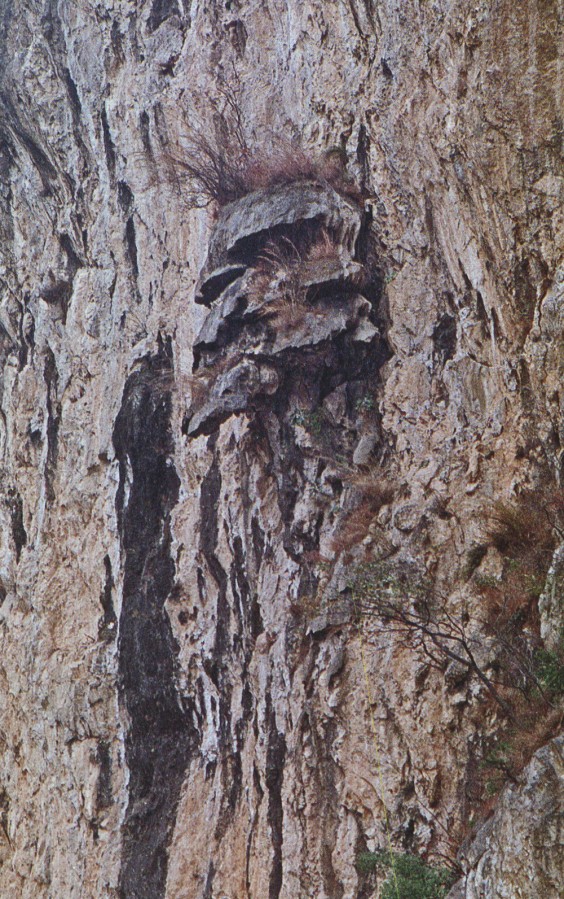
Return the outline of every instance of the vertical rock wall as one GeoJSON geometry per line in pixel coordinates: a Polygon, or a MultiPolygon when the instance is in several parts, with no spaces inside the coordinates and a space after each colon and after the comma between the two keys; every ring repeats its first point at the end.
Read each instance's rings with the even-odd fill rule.
{"type": "MultiPolygon", "coordinates": [[[[345,594],[351,566],[384,544],[437,581],[452,607],[472,618],[481,597],[461,575],[469,548],[482,541],[487,504],[560,477],[561,439],[562,166],[562,2],[291,2],[127,2],[123,0],[0,0],[0,170],[1,546],[0,895],[21,897],[195,899],[199,897],[366,897],[375,889],[354,868],[359,851],[386,845],[386,822],[398,850],[451,852],[480,803],[472,788],[483,740],[497,725],[476,684],[430,670],[399,639],[367,622],[362,645],[345,594]],[[216,104],[228,90],[236,94],[249,147],[267,159],[278,141],[297,141],[306,155],[336,154],[366,199],[354,201],[362,237],[351,247],[330,209],[318,211],[338,237],[339,272],[312,275],[307,313],[263,311],[215,297],[210,312],[197,301],[197,281],[221,223],[213,209],[190,209],[187,184],[170,178],[167,155],[181,158],[195,127],[214,133],[216,104]],[[379,499],[366,509],[366,465],[379,499]]],[[[489,856],[489,880],[469,879],[467,895],[502,896],[503,866],[489,856]]],[[[490,576],[500,561],[489,551],[483,569],[490,576]]],[[[525,889],[512,866],[514,895],[525,889]]]]}

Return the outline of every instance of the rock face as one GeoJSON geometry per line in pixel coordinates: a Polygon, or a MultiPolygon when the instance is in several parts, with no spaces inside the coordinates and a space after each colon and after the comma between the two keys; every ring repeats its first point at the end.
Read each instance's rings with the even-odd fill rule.
{"type": "MultiPolygon", "coordinates": [[[[196,377],[192,386],[195,397],[185,417],[183,431],[190,437],[216,432],[220,424],[236,414],[267,404],[271,409],[277,398],[287,405],[293,392],[296,370],[302,382],[311,368],[311,386],[319,382],[317,392],[328,389],[323,379],[333,387],[355,379],[352,372],[364,358],[374,372],[389,354],[370,318],[375,318],[379,309],[359,293],[355,281],[364,279],[364,266],[353,259],[363,223],[361,214],[327,185],[304,182],[297,182],[250,194],[223,209],[213,234],[197,297],[212,307],[196,338],[193,348],[196,377]]],[[[366,277],[366,293],[379,301],[382,288],[375,273],[366,277]]]]}
{"type": "Polygon", "coordinates": [[[564,740],[561,736],[539,751],[525,772],[519,784],[508,788],[501,799],[493,817],[484,825],[464,855],[470,872],[464,881],[455,886],[449,895],[453,899],[457,896],[477,899],[496,895],[503,899],[531,896],[531,889],[539,895],[558,896],[562,883],[562,858],[564,843],[564,740]]]}
{"type": "Polygon", "coordinates": [[[483,610],[500,595],[512,607],[512,647],[557,647],[560,621],[562,408],[562,5],[559,1],[396,3],[249,0],[214,4],[0,0],[0,496],[1,534],[0,896],[95,899],[365,899],[378,893],[378,878],[356,868],[359,853],[389,846],[429,858],[457,857],[464,870],[457,896],[557,896],[561,878],[561,739],[528,725],[531,765],[498,792],[498,808],[472,841],[467,831],[489,808],[483,765],[510,725],[464,659],[431,663],[409,636],[366,612],[358,574],[382,556],[410,575],[406,603],[431,580],[442,607],[463,630],[488,678],[506,664],[483,610]],[[230,142],[224,122],[236,121],[250,185],[245,195],[221,207],[192,208],[184,161],[197,146],[213,153],[230,142]],[[508,537],[507,509],[530,496],[549,515],[544,538],[520,517],[508,537]],[[546,588],[537,587],[549,570],[516,549],[515,526],[524,541],[556,552],[546,588]],[[505,536],[487,526],[493,510],[505,520],[505,536]]]}

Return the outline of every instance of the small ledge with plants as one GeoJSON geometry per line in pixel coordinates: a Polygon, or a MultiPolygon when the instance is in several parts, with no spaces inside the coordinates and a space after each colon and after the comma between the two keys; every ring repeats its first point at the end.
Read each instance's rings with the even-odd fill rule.
{"type": "Polygon", "coordinates": [[[322,383],[341,383],[356,376],[365,364],[375,371],[390,355],[376,319],[382,284],[380,272],[366,250],[368,226],[362,209],[328,184],[310,180],[260,189],[221,208],[197,289],[196,300],[210,309],[195,341],[191,400],[182,428],[189,438],[211,433],[233,414],[257,411],[277,393],[292,393],[291,381],[297,370],[322,383]]]}

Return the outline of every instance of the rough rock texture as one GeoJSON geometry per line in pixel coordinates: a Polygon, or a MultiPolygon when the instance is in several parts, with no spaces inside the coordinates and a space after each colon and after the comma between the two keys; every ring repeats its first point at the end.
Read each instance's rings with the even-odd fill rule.
{"type": "Polygon", "coordinates": [[[302,379],[309,367],[321,391],[329,389],[323,380],[335,387],[339,381],[354,381],[353,370],[360,358],[369,358],[372,371],[390,355],[370,317],[377,317],[377,306],[360,293],[355,281],[366,280],[365,292],[381,299],[381,285],[375,273],[370,279],[361,263],[353,259],[361,229],[368,230],[359,209],[352,207],[327,185],[299,182],[249,194],[222,210],[212,238],[199,293],[212,307],[199,332],[193,345],[195,378],[192,391],[194,397],[183,423],[183,430],[190,438],[215,432],[234,413],[248,412],[290,399],[296,369],[302,379]],[[312,232],[302,253],[287,235],[277,237],[279,226],[293,226],[294,238],[305,225],[312,232]],[[241,268],[230,269],[229,262],[235,259],[244,267],[244,275],[237,277],[241,268]],[[235,280],[223,287],[228,272],[235,280]],[[343,362],[347,356],[352,361],[345,369],[343,362]]]}
{"type": "MultiPolygon", "coordinates": [[[[434,580],[452,612],[477,629],[483,592],[465,573],[469,551],[482,546],[476,569],[486,583],[506,569],[483,529],[491,502],[560,484],[564,428],[562,392],[563,180],[562,176],[563,2],[356,0],[229,0],[220,4],[159,0],[134,4],[121,0],[0,0],[0,200],[1,518],[0,895],[73,899],[366,898],[377,888],[354,867],[359,852],[387,845],[387,829],[397,850],[455,855],[471,818],[484,810],[479,763],[504,720],[466,669],[433,669],[396,634],[367,619],[360,639],[348,585],[353,567],[383,548],[434,580]],[[278,189],[279,211],[264,188],[227,210],[188,208],[183,180],[168,177],[196,125],[222,137],[216,108],[235,95],[250,150],[264,163],[277,141],[315,157],[337,151],[364,200],[345,198],[322,179],[278,189]],[[337,249],[330,272],[299,270],[299,302],[289,302],[283,275],[267,265],[263,295],[243,309],[241,284],[258,262],[247,257],[252,235],[291,236],[304,220],[330,229],[337,249]]],[[[556,742],[540,750],[525,778],[502,795],[484,854],[475,850],[462,896],[556,895],[558,808],[531,797],[532,783],[554,801],[560,770],[556,742]],[[539,837],[538,813],[555,841],[539,837]],[[524,841],[528,866],[513,864],[524,841]]],[[[550,642],[559,599],[549,583],[541,626],[550,642]]]]}
{"type": "Polygon", "coordinates": [[[510,786],[503,795],[493,816],[481,829],[465,854],[465,861],[470,870],[465,882],[456,885],[449,895],[450,899],[460,896],[478,899],[495,895],[503,899],[530,897],[532,892],[540,896],[558,896],[562,888],[562,857],[564,850],[564,739],[560,737],[541,749],[526,770],[518,785],[510,786]]]}

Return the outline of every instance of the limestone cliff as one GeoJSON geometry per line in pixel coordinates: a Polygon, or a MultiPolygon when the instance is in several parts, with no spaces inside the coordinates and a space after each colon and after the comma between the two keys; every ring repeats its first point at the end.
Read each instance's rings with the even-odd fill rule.
{"type": "Polygon", "coordinates": [[[0,0],[0,516],[0,682],[0,896],[28,899],[367,899],[378,894],[387,873],[358,862],[377,850],[412,854],[452,869],[452,897],[557,897],[562,879],[562,534],[564,233],[562,1],[228,0],[217,4],[182,0],[0,0]]]}

